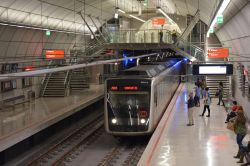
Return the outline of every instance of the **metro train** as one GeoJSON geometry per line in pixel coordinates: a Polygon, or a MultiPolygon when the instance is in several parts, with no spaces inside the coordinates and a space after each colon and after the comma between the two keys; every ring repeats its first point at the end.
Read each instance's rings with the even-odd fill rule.
{"type": "Polygon", "coordinates": [[[140,65],[123,71],[117,77],[108,79],[105,82],[105,111],[104,115],[105,121],[105,130],[110,134],[116,136],[135,136],[152,134],[157,126],[171,99],[179,85],[180,81],[181,60],[172,60],[156,65],[140,65]]]}

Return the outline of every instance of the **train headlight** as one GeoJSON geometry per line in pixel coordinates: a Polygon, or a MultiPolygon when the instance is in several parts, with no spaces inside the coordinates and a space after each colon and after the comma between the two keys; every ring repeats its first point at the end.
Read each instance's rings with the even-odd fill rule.
{"type": "Polygon", "coordinates": [[[141,119],[140,121],[143,125],[146,121],[145,119],[141,119]]]}
{"type": "Polygon", "coordinates": [[[115,118],[110,121],[114,124],[118,123],[117,122],[117,120],[115,118]]]}

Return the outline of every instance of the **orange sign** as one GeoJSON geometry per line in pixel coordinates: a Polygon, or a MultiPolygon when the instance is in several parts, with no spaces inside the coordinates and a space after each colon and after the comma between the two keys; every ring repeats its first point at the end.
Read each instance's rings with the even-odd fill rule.
{"type": "Polygon", "coordinates": [[[164,25],[165,23],[165,19],[163,18],[154,18],[156,19],[152,19],[152,24],[155,25],[164,25]]]}
{"type": "Polygon", "coordinates": [[[46,50],[45,55],[46,59],[63,59],[65,55],[65,54],[64,50],[46,50]]]}
{"type": "Polygon", "coordinates": [[[208,58],[228,58],[229,54],[229,49],[227,48],[211,48],[209,49],[208,50],[208,58]]]}

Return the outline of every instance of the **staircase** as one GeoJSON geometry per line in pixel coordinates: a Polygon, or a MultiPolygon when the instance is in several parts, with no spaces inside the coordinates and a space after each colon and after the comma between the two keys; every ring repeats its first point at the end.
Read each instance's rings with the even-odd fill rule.
{"type": "Polygon", "coordinates": [[[200,12],[198,9],[194,16],[192,20],[191,20],[189,24],[181,35],[180,38],[186,40],[188,36],[192,31],[195,26],[199,20],[200,18],[200,12]]]}
{"type": "Polygon", "coordinates": [[[86,88],[89,88],[89,75],[86,68],[80,68],[82,69],[77,69],[72,71],[70,80],[70,87],[71,91],[75,91],[82,90],[86,88]]]}
{"type": "Polygon", "coordinates": [[[68,73],[67,71],[61,71],[63,72],[59,72],[47,74],[46,79],[45,77],[44,83],[41,90],[41,96],[46,97],[64,97],[66,94],[67,77],[68,73]]]}
{"type": "Polygon", "coordinates": [[[229,95],[231,94],[230,81],[229,82],[230,76],[206,76],[206,82],[207,86],[209,89],[211,96],[211,97],[215,97],[215,94],[219,86],[219,82],[223,82],[223,88],[224,86],[223,90],[224,94],[223,97],[225,98],[229,95]]]}

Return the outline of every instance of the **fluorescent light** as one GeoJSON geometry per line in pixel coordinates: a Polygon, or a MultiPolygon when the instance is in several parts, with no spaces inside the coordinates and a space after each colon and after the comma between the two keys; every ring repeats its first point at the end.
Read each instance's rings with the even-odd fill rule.
{"type": "Polygon", "coordinates": [[[115,8],[115,9],[120,12],[125,14],[126,12],[118,7],[115,8]]]}
{"type": "Polygon", "coordinates": [[[232,0],[223,0],[223,1],[217,13],[216,14],[216,15],[213,20],[212,23],[209,28],[207,33],[207,37],[209,37],[209,29],[214,27],[215,23],[216,23],[216,19],[218,15],[223,15],[223,13],[230,2],[232,0]]]}
{"type": "Polygon", "coordinates": [[[32,26],[22,25],[12,23],[8,23],[0,22],[0,25],[9,26],[20,28],[24,28],[37,30],[48,31],[54,32],[65,33],[71,34],[86,35],[92,35],[90,34],[85,34],[78,32],[69,31],[61,30],[51,29],[39,27],[32,26]]]}
{"type": "Polygon", "coordinates": [[[157,10],[161,12],[165,17],[169,19],[171,23],[175,23],[174,22],[166,13],[167,12],[165,12],[159,7],[157,7],[157,10]]]}
{"type": "Polygon", "coordinates": [[[118,13],[115,13],[114,18],[117,19],[118,19],[119,16],[118,13]]]}
{"type": "Polygon", "coordinates": [[[131,17],[145,23],[146,21],[138,17],[132,15],[128,15],[131,17]]]}
{"type": "Polygon", "coordinates": [[[126,12],[120,9],[118,9],[118,11],[125,14],[126,12]]]}

